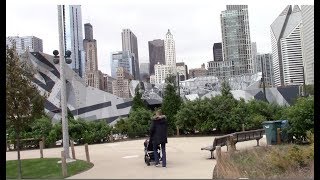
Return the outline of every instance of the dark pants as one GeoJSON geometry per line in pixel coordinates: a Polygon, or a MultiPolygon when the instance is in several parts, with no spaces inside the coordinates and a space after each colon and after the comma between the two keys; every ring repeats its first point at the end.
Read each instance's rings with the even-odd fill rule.
{"type": "MultiPolygon", "coordinates": [[[[167,143],[161,143],[160,146],[161,144],[162,156],[162,166],[165,167],[166,167],[166,153],[165,144],[167,143]]],[[[159,164],[159,159],[157,150],[158,146],[158,144],[153,144],[153,148],[155,161],[156,164],[159,164]]]]}

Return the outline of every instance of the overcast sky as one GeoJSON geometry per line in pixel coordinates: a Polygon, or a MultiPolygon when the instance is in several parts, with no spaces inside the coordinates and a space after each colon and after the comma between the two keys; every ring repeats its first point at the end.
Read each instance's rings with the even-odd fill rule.
{"type": "Polygon", "coordinates": [[[129,27],[137,37],[139,57],[140,62],[148,62],[149,58],[148,49],[148,41],[155,39],[164,39],[168,28],[173,35],[176,47],[176,56],[177,62],[185,62],[189,68],[197,68],[203,63],[213,60],[213,54],[212,49],[213,43],[221,42],[220,13],[226,9],[226,5],[235,4],[247,4],[249,8],[249,20],[251,41],[257,43],[257,47],[258,53],[266,53],[271,52],[270,25],[287,5],[314,5],[313,0],[227,0],[220,1],[216,0],[158,0],[154,1],[146,0],[89,0],[83,1],[75,0],[71,1],[65,0],[52,0],[48,1],[38,0],[6,0],[6,36],[13,36],[15,35],[24,36],[32,35],[42,39],[45,53],[52,54],[53,49],[58,49],[58,25],[57,4],[75,5],[82,4],[82,23],[91,23],[93,27],[93,35],[97,42],[98,59],[99,69],[104,73],[110,74],[110,53],[116,51],[121,51],[121,30],[129,27]]]}

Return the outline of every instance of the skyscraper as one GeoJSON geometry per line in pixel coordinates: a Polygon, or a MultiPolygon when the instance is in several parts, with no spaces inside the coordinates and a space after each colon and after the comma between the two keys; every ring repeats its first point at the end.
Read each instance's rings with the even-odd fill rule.
{"type": "Polygon", "coordinates": [[[268,54],[257,54],[256,57],[256,72],[262,72],[262,68],[263,68],[264,78],[265,81],[267,86],[274,86],[273,79],[273,71],[272,58],[272,54],[270,53],[266,53],[268,54]]]}
{"type": "Polygon", "coordinates": [[[174,75],[176,71],[176,59],[175,46],[175,42],[171,33],[169,29],[168,30],[167,34],[166,32],[166,37],[164,42],[165,48],[165,64],[173,67],[174,75]]]}
{"type": "Polygon", "coordinates": [[[223,57],[223,61],[232,61],[233,67],[232,66],[231,76],[235,76],[247,74],[252,74],[251,46],[250,31],[249,27],[248,6],[246,5],[227,5],[227,10],[223,11],[220,16],[221,20],[222,39],[223,57]]]}
{"type": "Polygon", "coordinates": [[[252,52],[251,50],[252,60],[252,65],[253,73],[261,72],[262,71],[258,71],[257,65],[258,67],[260,63],[260,61],[257,61],[257,47],[256,42],[252,42],[251,44],[252,52]]]}
{"type": "Polygon", "coordinates": [[[117,71],[119,67],[123,67],[126,72],[131,75],[134,76],[135,73],[134,68],[133,53],[131,54],[127,51],[118,51],[120,52],[115,52],[111,53],[111,75],[113,78],[117,78],[117,71]]]}
{"type": "Polygon", "coordinates": [[[43,52],[43,43],[42,39],[38,38],[34,36],[25,36],[21,37],[17,36],[10,36],[6,38],[6,45],[10,47],[11,47],[14,45],[15,45],[17,53],[20,54],[24,53],[28,48],[29,53],[30,52],[43,52]]]}
{"type": "Polygon", "coordinates": [[[276,19],[271,25],[271,33],[272,53],[274,72],[274,80],[275,86],[282,86],[294,83],[303,84],[303,63],[302,58],[301,35],[301,24],[302,20],[301,13],[299,6],[295,5],[292,11],[291,5],[288,5],[283,11],[276,19]]]}
{"type": "Polygon", "coordinates": [[[97,43],[95,39],[93,39],[93,29],[91,24],[89,23],[84,24],[85,30],[85,38],[83,41],[84,48],[85,52],[85,76],[84,74],[86,84],[89,86],[95,87],[101,89],[102,91],[104,87],[104,83],[103,80],[104,80],[102,72],[98,70],[97,48],[97,43]]]}
{"type": "Polygon", "coordinates": [[[134,63],[132,67],[133,67],[134,75],[133,73],[134,79],[140,80],[139,62],[138,51],[137,38],[133,32],[129,29],[123,29],[122,34],[121,32],[122,38],[122,51],[128,51],[131,55],[133,52],[133,61],[134,63]]]}
{"type": "Polygon", "coordinates": [[[302,45],[303,61],[304,65],[305,81],[306,84],[314,84],[314,6],[312,5],[303,5],[301,6],[302,20],[302,26],[301,30],[302,40],[302,45]]]}
{"type": "Polygon", "coordinates": [[[72,52],[71,56],[72,62],[69,66],[71,68],[81,77],[84,78],[85,70],[85,54],[83,46],[83,39],[82,22],[81,5],[69,5],[69,8],[66,8],[64,4],[63,8],[65,19],[64,26],[65,24],[65,44],[66,50],[70,50],[72,52]]]}
{"type": "Polygon", "coordinates": [[[151,41],[148,42],[149,52],[149,59],[150,63],[149,72],[150,75],[155,73],[154,66],[156,63],[157,65],[159,61],[160,64],[165,64],[165,53],[164,44],[164,40],[158,39],[151,41]]]}
{"type": "Polygon", "coordinates": [[[213,48],[213,53],[214,61],[223,61],[222,48],[222,43],[214,43],[213,48]]]}

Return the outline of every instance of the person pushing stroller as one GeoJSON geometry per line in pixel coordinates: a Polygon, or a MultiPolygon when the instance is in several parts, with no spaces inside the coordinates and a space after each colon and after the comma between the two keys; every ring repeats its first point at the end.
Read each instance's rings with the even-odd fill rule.
{"type": "Polygon", "coordinates": [[[165,115],[162,115],[162,114],[161,110],[158,110],[157,109],[155,118],[152,119],[150,129],[150,142],[152,143],[155,163],[155,166],[158,167],[160,163],[159,161],[159,157],[160,158],[157,150],[159,146],[160,145],[161,145],[161,149],[162,157],[161,156],[162,163],[162,167],[166,167],[166,148],[165,148],[167,141],[167,120],[165,115]]]}

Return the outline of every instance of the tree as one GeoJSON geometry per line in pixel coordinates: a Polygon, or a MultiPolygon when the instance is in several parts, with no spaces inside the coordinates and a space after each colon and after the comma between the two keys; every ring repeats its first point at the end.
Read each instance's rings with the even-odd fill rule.
{"type": "Polygon", "coordinates": [[[133,99],[133,103],[131,109],[131,111],[133,111],[139,108],[143,108],[146,109],[146,107],[142,99],[142,95],[140,91],[140,85],[138,85],[135,89],[135,95],[133,99]]]}
{"type": "Polygon", "coordinates": [[[182,100],[180,96],[177,92],[177,88],[175,79],[176,79],[174,75],[169,75],[166,79],[166,84],[162,106],[162,112],[167,116],[168,124],[168,134],[172,135],[175,130],[176,130],[175,121],[175,115],[176,115],[178,110],[179,110],[182,103],[182,100]]]}
{"type": "Polygon", "coordinates": [[[221,95],[224,96],[232,96],[231,89],[230,85],[229,84],[226,80],[224,80],[221,85],[221,95]]]}
{"type": "Polygon", "coordinates": [[[294,105],[287,108],[284,114],[288,118],[290,127],[289,128],[288,133],[292,134],[296,138],[298,142],[303,142],[301,141],[306,140],[307,135],[307,131],[311,131],[313,134],[314,130],[314,98],[312,97],[302,97],[297,99],[297,101],[294,105]]]}
{"type": "Polygon", "coordinates": [[[21,179],[22,172],[21,168],[20,153],[20,133],[36,118],[40,118],[44,113],[44,96],[40,95],[40,93],[36,87],[31,81],[34,77],[34,71],[32,67],[28,65],[26,61],[21,61],[14,47],[12,48],[7,47],[6,50],[6,128],[13,128],[15,131],[15,137],[17,140],[18,167],[18,178],[21,179]]]}

